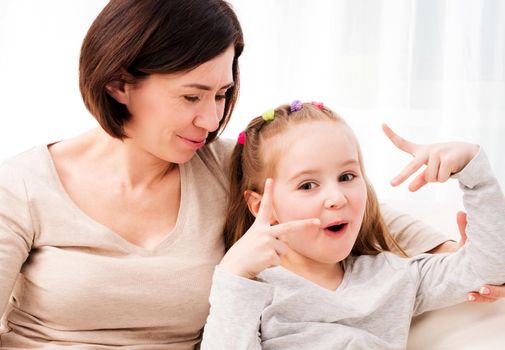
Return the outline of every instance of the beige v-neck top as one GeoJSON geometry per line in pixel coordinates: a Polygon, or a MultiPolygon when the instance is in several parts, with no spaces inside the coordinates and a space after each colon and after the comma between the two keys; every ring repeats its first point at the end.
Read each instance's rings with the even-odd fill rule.
{"type": "MultiPolygon", "coordinates": [[[[193,349],[199,341],[209,308],[208,299],[213,271],[224,252],[222,234],[227,194],[226,164],[234,143],[218,139],[201,150],[188,162],[180,166],[181,178],[181,203],[175,227],[155,249],[147,250],[130,243],[108,228],[93,220],[78,208],[65,191],[58,177],[47,146],[36,147],[9,160],[0,166],[0,313],[3,317],[4,330],[0,334],[0,349],[57,349],[73,345],[71,349],[120,349],[129,350],[171,349],[184,350],[193,349]]],[[[429,249],[446,240],[444,236],[404,215],[385,209],[386,218],[400,239],[421,251],[429,249]]]]}

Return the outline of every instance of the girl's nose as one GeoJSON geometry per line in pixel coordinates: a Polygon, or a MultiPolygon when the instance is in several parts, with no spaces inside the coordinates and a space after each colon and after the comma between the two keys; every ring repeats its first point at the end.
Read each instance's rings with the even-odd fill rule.
{"type": "Polygon", "coordinates": [[[345,196],[342,192],[337,190],[329,197],[324,201],[324,207],[327,209],[337,209],[342,207],[347,201],[345,196]]]}

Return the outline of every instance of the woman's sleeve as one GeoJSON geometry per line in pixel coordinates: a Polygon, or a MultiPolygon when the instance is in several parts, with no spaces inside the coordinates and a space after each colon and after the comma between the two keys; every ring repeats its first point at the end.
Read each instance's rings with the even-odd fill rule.
{"type": "Polygon", "coordinates": [[[261,315],[266,306],[272,302],[273,287],[263,282],[251,280],[230,274],[217,266],[214,273],[210,297],[210,312],[204,329],[201,350],[233,350],[237,349],[250,350],[261,350],[260,325],[261,315]]]}
{"type": "Polygon", "coordinates": [[[15,170],[3,164],[0,168],[0,317],[4,314],[15,283],[23,264],[27,258],[33,242],[33,227],[24,182],[20,177],[15,170]]]}
{"type": "Polygon", "coordinates": [[[381,212],[391,234],[402,249],[406,252],[408,256],[414,256],[428,251],[449,240],[449,236],[434,228],[426,223],[411,216],[395,209],[389,205],[381,202],[381,212]]]}

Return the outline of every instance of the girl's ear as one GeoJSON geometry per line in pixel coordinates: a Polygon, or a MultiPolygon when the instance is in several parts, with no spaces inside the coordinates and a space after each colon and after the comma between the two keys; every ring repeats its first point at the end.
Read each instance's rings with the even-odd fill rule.
{"type": "MultiPolygon", "coordinates": [[[[250,190],[246,190],[244,193],[244,199],[245,199],[248,206],[249,210],[254,217],[257,217],[259,210],[262,198],[262,195],[250,190]]],[[[275,212],[275,211],[272,207],[272,210],[270,220],[270,224],[273,225],[278,223],[275,212]]]]}
{"type": "Polygon", "coordinates": [[[106,84],[105,88],[108,94],[118,102],[122,104],[127,105],[129,101],[129,97],[125,82],[118,81],[114,81],[107,84],[106,84]]]}
{"type": "Polygon", "coordinates": [[[262,195],[258,194],[259,193],[250,190],[246,190],[244,193],[244,198],[250,211],[253,216],[257,217],[258,211],[259,213],[259,208],[261,203],[262,195]]]}

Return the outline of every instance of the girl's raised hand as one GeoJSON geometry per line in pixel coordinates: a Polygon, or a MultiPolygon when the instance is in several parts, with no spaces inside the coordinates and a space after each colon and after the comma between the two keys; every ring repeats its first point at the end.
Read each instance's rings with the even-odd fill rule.
{"type": "Polygon", "coordinates": [[[413,157],[412,161],[391,181],[391,185],[396,186],[402,183],[424,165],[427,167],[409,184],[409,190],[413,192],[419,189],[430,182],[444,182],[448,180],[450,176],[462,170],[475,156],[479,150],[479,146],[473,144],[462,142],[437,143],[433,144],[416,144],[405,139],[393,132],[387,125],[383,124],[382,128],[384,132],[397,148],[412,155],[413,157]]]}
{"type": "Polygon", "coordinates": [[[272,203],[273,181],[268,178],[265,183],[264,192],[254,224],[249,229],[228,251],[220,262],[219,266],[223,269],[236,275],[251,279],[256,277],[260,272],[267,268],[280,265],[280,256],[287,251],[288,247],[285,243],[278,239],[282,235],[297,233],[302,234],[308,230],[319,229],[320,223],[319,219],[309,219],[293,221],[274,225],[270,224],[272,213],[272,203]]]}

